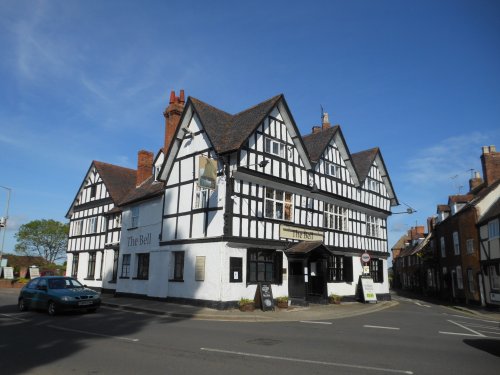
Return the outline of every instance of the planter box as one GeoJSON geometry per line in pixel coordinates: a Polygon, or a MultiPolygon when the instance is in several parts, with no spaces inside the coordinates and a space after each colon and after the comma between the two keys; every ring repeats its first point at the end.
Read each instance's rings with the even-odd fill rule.
{"type": "Polygon", "coordinates": [[[254,303],[250,303],[248,304],[247,304],[239,306],[239,310],[243,312],[251,312],[255,310],[255,305],[254,303]]]}
{"type": "Polygon", "coordinates": [[[278,308],[283,309],[287,309],[289,307],[288,302],[289,301],[285,301],[283,302],[277,302],[276,305],[278,308]]]}

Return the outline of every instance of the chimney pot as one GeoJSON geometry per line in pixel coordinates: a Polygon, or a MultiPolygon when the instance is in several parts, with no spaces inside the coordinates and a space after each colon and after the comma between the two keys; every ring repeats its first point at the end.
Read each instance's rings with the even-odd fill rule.
{"type": "Polygon", "coordinates": [[[330,128],[331,124],[330,125],[328,113],[324,112],[323,114],[322,125],[322,130],[330,128]]]}

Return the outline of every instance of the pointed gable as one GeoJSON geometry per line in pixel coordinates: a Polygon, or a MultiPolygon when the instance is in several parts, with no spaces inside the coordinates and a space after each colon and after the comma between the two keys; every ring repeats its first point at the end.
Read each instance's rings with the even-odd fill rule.
{"type": "Polygon", "coordinates": [[[229,153],[239,150],[248,139],[257,129],[276,107],[284,119],[285,123],[289,125],[288,131],[307,169],[312,167],[305,147],[296,124],[282,93],[271,98],[234,115],[230,114],[193,97],[188,97],[184,111],[181,117],[180,124],[174,137],[175,141],[172,145],[160,172],[161,178],[165,179],[179,148],[192,117],[197,116],[211,144],[217,154],[229,153]]]}
{"type": "Polygon", "coordinates": [[[359,177],[361,183],[365,180],[368,175],[371,168],[379,151],[378,147],[352,154],[352,159],[359,177]]]}
{"type": "Polygon", "coordinates": [[[131,190],[135,188],[136,178],[136,170],[97,161],[93,162],[110,195],[114,202],[117,203],[121,201],[131,190]]]}
{"type": "Polygon", "coordinates": [[[194,108],[205,130],[215,149],[219,153],[224,153],[238,150],[276,105],[284,95],[280,94],[239,113],[232,115],[225,112],[194,98],[190,98],[194,108]]]}
{"type": "Polygon", "coordinates": [[[379,169],[380,176],[386,188],[392,206],[397,206],[399,203],[395,194],[393,186],[379,148],[377,147],[371,149],[352,154],[352,158],[360,180],[360,184],[363,184],[367,177],[373,165],[374,166],[379,169]]]}
{"type": "Polygon", "coordinates": [[[304,136],[303,141],[312,162],[313,163],[317,164],[323,155],[328,146],[333,142],[336,144],[342,158],[349,172],[351,178],[357,187],[359,184],[359,178],[353,163],[351,155],[348,149],[339,125],[335,125],[335,126],[320,130],[320,131],[304,136]]]}
{"type": "Polygon", "coordinates": [[[74,208],[78,203],[78,198],[85,187],[90,173],[95,169],[103,182],[112,200],[116,204],[122,200],[130,190],[135,189],[136,175],[136,171],[132,169],[97,161],[93,161],[67,213],[65,218],[69,218],[74,208]]]}

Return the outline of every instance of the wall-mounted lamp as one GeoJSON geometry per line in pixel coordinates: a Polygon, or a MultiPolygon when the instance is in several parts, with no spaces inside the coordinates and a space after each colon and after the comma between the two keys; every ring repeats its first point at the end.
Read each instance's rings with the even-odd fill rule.
{"type": "Polygon", "coordinates": [[[406,207],[407,205],[407,209],[405,211],[399,212],[394,212],[391,214],[412,214],[417,212],[417,211],[408,205],[406,203],[402,202],[406,207]]]}
{"type": "Polygon", "coordinates": [[[256,166],[256,165],[262,168],[264,168],[269,164],[269,160],[265,160],[265,159],[258,163],[252,164],[251,164],[246,167],[249,167],[256,166]]]}

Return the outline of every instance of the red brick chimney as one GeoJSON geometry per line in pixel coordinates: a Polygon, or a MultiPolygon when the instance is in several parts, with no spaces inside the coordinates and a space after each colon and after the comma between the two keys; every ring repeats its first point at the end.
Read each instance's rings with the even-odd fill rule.
{"type": "Polygon", "coordinates": [[[154,155],[153,153],[145,150],[140,150],[138,153],[138,162],[136,178],[136,186],[140,185],[151,176],[152,176],[152,172],[154,155]]]}
{"type": "Polygon", "coordinates": [[[483,183],[483,181],[479,173],[480,172],[475,171],[474,174],[474,175],[469,181],[469,191],[471,192],[483,183]]]}
{"type": "Polygon", "coordinates": [[[320,132],[321,132],[322,128],[319,126],[313,126],[312,129],[312,134],[316,134],[320,132]]]}
{"type": "Polygon", "coordinates": [[[483,171],[483,177],[487,187],[493,183],[500,178],[500,153],[496,151],[496,147],[492,145],[490,146],[482,146],[483,153],[481,156],[482,167],[483,171]]]}
{"type": "Polygon", "coordinates": [[[329,121],[328,113],[324,112],[323,114],[322,121],[322,130],[323,130],[327,129],[331,127],[331,125],[329,121]]]}
{"type": "Polygon", "coordinates": [[[184,108],[185,101],[184,90],[180,90],[179,96],[175,96],[175,91],[171,91],[169,105],[164,112],[165,122],[165,140],[163,150],[165,154],[167,154],[173,139],[175,133],[179,124],[180,118],[184,108]]]}

